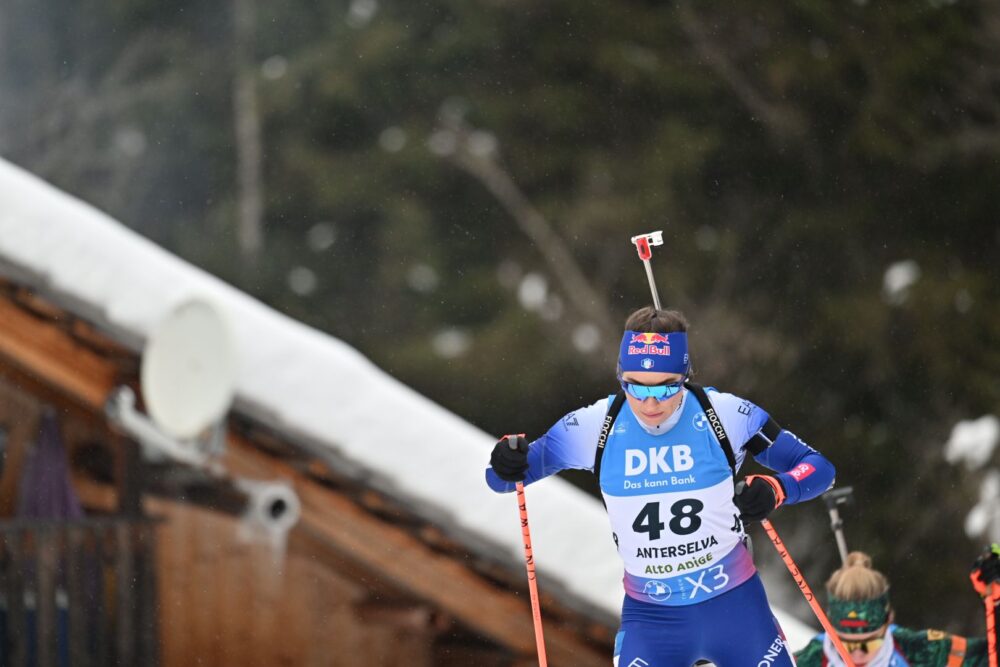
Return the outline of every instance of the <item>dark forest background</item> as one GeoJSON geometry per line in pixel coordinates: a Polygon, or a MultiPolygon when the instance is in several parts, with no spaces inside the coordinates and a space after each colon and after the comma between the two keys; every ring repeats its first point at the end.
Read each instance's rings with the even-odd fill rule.
{"type": "MultiPolygon", "coordinates": [[[[539,434],[564,413],[614,390],[613,366],[621,324],[630,311],[650,301],[645,275],[628,238],[661,228],[666,242],[652,258],[663,303],[683,310],[693,323],[693,354],[699,381],[752,399],[836,462],[840,485],[853,485],[859,502],[843,511],[849,547],[866,550],[892,579],[899,622],[982,634],[981,607],[967,582],[967,567],[989,536],[968,537],[962,527],[991,463],[976,472],[946,463],[942,449],[957,421],[1000,413],[1000,223],[1000,4],[983,0],[676,2],[563,0],[228,0],[8,0],[0,5],[0,154],[99,207],[156,242],[282,311],[352,344],[390,373],[489,432],[539,434]]],[[[777,514],[775,522],[817,589],[839,560],[824,507],[819,501],[777,514]]],[[[781,568],[762,536],[756,551],[777,579],[781,568]]]]}

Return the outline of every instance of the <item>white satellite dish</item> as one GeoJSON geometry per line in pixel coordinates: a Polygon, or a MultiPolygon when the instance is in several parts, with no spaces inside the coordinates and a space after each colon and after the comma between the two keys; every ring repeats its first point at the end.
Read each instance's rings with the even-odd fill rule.
{"type": "Polygon", "coordinates": [[[141,373],[141,389],[147,410],[158,427],[168,434],[182,441],[191,441],[226,414],[233,399],[237,372],[234,340],[222,314],[210,303],[193,298],[176,307],[160,324],[148,339],[142,356],[141,373]]]}

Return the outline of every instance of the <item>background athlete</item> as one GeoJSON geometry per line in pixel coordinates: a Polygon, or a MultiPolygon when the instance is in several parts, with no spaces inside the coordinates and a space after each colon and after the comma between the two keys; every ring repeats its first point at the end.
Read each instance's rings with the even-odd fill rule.
{"type": "Polygon", "coordinates": [[[622,666],[679,667],[707,658],[720,667],[793,665],[744,541],[744,522],[762,520],[781,504],[792,504],[816,497],[831,486],[835,472],[828,460],[779,425],[760,407],[739,397],[709,389],[699,400],[697,385],[684,384],[690,375],[686,320],[680,312],[646,307],[629,316],[619,352],[618,377],[625,396],[613,425],[602,434],[602,426],[617,397],[611,396],[567,415],[529,446],[522,437],[502,440],[494,447],[485,480],[494,491],[510,492],[521,479],[530,484],[567,468],[596,470],[618,549],[625,566],[622,620],[615,647],[615,664],[622,666]],[[779,474],[751,477],[734,488],[734,475],[748,454],[779,474]],[[719,438],[728,439],[733,457],[729,459],[719,438]],[[598,457],[598,440],[605,437],[602,456],[598,457]]]}
{"type": "MultiPolygon", "coordinates": [[[[827,583],[827,615],[848,651],[855,667],[986,667],[988,663],[988,640],[984,638],[967,638],[932,629],[922,630],[910,629],[893,624],[895,613],[890,602],[888,578],[873,568],[870,557],[862,552],[851,552],[844,566],[833,573],[827,583]]],[[[844,667],[844,663],[836,653],[830,640],[825,633],[819,635],[795,655],[798,667],[844,667]]],[[[994,544],[974,564],[971,578],[978,593],[986,598],[987,584],[1000,581],[1000,545],[994,544]]],[[[1000,603],[1000,598],[992,598],[993,605],[1000,603]]]]}

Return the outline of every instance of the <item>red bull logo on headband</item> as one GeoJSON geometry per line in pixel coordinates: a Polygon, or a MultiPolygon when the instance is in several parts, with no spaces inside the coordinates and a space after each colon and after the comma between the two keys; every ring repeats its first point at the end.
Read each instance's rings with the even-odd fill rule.
{"type": "Polygon", "coordinates": [[[662,333],[626,331],[621,342],[619,362],[622,371],[650,371],[686,374],[688,369],[687,334],[683,332],[662,333]]]}
{"type": "Polygon", "coordinates": [[[646,333],[632,333],[630,340],[628,352],[629,355],[657,355],[670,356],[670,342],[667,334],[655,333],[646,333]]]}

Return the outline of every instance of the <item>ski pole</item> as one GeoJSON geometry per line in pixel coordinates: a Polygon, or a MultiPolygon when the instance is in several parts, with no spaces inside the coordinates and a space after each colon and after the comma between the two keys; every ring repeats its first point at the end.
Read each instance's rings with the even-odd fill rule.
{"type": "Polygon", "coordinates": [[[989,667],[998,667],[997,649],[996,640],[996,629],[995,608],[996,602],[1000,597],[1000,589],[996,589],[997,583],[991,582],[988,589],[989,594],[984,599],[986,610],[986,631],[988,643],[989,667]]]}
{"type": "Polygon", "coordinates": [[[996,607],[1000,601],[1000,588],[997,583],[997,572],[987,565],[992,561],[1000,558],[1000,543],[992,543],[975,562],[969,576],[973,586],[977,593],[982,596],[985,605],[986,629],[989,660],[989,667],[997,667],[996,607]],[[987,569],[991,570],[987,575],[987,569]]]}
{"type": "MultiPolygon", "coordinates": [[[[526,566],[537,650],[539,662],[539,667],[547,667],[543,631],[532,546],[531,541],[523,482],[518,481],[516,485],[517,500],[519,509],[524,547],[526,566]]],[[[512,449],[517,449],[517,438],[524,438],[524,433],[504,436],[512,449]]]]}
{"type": "Polygon", "coordinates": [[[855,667],[849,654],[829,620],[816,599],[811,589],[789,554],[787,549],[769,520],[763,518],[761,525],[767,533],[792,576],[822,626],[826,631],[837,651],[848,667],[855,667]]]}
{"type": "Polygon", "coordinates": [[[823,498],[827,506],[831,521],[831,528],[834,533],[842,563],[846,566],[848,553],[845,539],[843,531],[843,522],[839,514],[838,505],[851,503],[853,490],[852,487],[844,487],[839,489],[833,489],[823,494],[823,498]]]}
{"type": "Polygon", "coordinates": [[[662,231],[653,232],[632,237],[631,242],[636,246],[639,257],[643,262],[653,298],[654,305],[657,310],[662,310],[651,267],[650,261],[652,252],[651,246],[658,246],[663,244],[662,231]]]}

